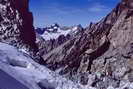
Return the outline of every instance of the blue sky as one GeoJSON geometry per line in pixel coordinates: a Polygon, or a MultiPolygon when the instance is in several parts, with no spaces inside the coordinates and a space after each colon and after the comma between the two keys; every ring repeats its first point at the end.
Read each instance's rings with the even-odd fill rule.
{"type": "Polygon", "coordinates": [[[56,22],[60,24],[61,25],[70,26],[80,24],[84,26],[90,25],[88,24],[91,22],[96,22],[106,16],[117,4],[121,0],[30,0],[30,9],[33,13],[34,17],[34,23],[35,27],[44,27],[48,25],[50,25],[56,22]]]}

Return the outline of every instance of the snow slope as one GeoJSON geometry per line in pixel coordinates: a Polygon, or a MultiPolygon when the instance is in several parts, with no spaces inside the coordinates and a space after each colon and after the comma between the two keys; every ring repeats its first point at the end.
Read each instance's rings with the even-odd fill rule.
{"type": "Polygon", "coordinates": [[[24,85],[15,79],[11,76],[4,72],[5,71],[0,70],[0,78],[1,76],[0,83],[0,89],[30,89],[28,88],[24,85]]]}
{"type": "MultiPolygon", "coordinates": [[[[85,87],[81,86],[70,81],[62,77],[57,74],[56,74],[52,71],[51,71],[45,67],[40,65],[36,63],[26,54],[20,52],[15,48],[9,45],[2,43],[0,43],[0,69],[7,73],[13,77],[17,80],[19,81],[30,89],[85,89],[85,87]],[[45,88],[40,88],[44,85],[45,88]]],[[[90,87],[86,88],[89,89],[89,88],[90,87]]],[[[92,89],[91,87],[90,89],[92,89]]]]}

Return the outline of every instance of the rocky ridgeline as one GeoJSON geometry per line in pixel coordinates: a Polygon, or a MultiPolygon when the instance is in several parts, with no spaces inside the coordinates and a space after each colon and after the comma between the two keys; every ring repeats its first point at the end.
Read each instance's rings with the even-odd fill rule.
{"type": "Polygon", "coordinates": [[[0,0],[0,40],[1,42],[5,42],[9,44],[13,45],[28,52],[30,52],[30,54],[35,54],[38,50],[38,49],[35,43],[36,38],[33,25],[33,18],[32,14],[29,10],[28,3],[29,5],[29,0],[0,0]]]}
{"type": "Polygon", "coordinates": [[[133,33],[133,1],[131,0],[122,0],[116,7],[116,8],[112,10],[112,12],[107,15],[107,16],[97,23],[91,23],[89,27],[87,27],[85,31],[81,34],[74,37],[66,42],[60,46],[54,49],[49,53],[48,54],[43,56],[43,57],[46,62],[47,66],[51,69],[59,72],[60,74],[65,76],[73,80],[78,81],[78,80],[84,85],[90,85],[95,87],[99,89],[107,89],[107,87],[112,86],[115,88],[121,87],[124,84],[133,82],[133,66],[132,68],[133,60],[133,37],[132,39],[133,33]]]}

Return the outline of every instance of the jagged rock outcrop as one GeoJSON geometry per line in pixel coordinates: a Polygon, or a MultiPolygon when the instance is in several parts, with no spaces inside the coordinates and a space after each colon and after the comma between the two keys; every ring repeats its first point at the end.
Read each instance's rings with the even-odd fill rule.
{"type": "Polygon", "coordinates": [[[1,0],[0,3],[0,41],[3,42],[13,45],[19,48],[20,49],[26,50],[28,52],[33,55],[34,53],[35,55],[38,50],[38,49],[35,43],[36,39],[36,36],[34,31],[33,22],[33,18],[32,14],[29,10],[28,3],[29,5],[29,0],[1,0]]]}
{"type": "Polygon", "coordinates": [[[68,40],[70,39],[70,35],[64,36],[65,35],[61,35],[56,39],[46,40],[38,34],[37,35],[37,41],[36,42],[39,49],[40,56],[41,54],[42,56],[48,53],[54,49],[55,48],[56,48],[64,43],[68,40]]]}
{"type": "Polygon", "coordinates": [[[115,9],[99,22],[97,23],[93,23],[88,27],[86,29],[83,33],[74,37],[73,39],[69,40],[62,45],[52,51],[43,57],[46,62],[48,67],[59,72],[59,73],[68,77],[72,79],[73,80],[78,80],[80,77],[79,81],[80,80],[82,84],[89,84],[99,89],[107,89],[107,87],[112,86],[115,88],[121,87],[123,83],[125,84],[130,81],[131,83],[133,76],[131,76],[133,73],[132,67],[133,47],[132,48],[133,40],[132,38],[133,34],[133,1],[131,0],[123,0],[119,3],[115,9]],[[89,75],[91,76],[95,76],[95,77],[92,82],[93,83],[88,82],[90,79],[89,75]]]}

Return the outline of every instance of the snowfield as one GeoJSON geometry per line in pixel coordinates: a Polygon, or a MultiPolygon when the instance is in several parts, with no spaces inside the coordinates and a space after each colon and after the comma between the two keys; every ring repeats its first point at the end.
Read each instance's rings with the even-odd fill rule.
{"type": "Polygon", "coordinates": [[[0,43],[0,69],[2,70],[26,86],[30,89],[94,89],[90,87],[86,88],[80,85],[74,83],[60,76],[54,72],[45,67],[41,65],[40,65],[32,60],[27,54],[22,53],[15,48],[9,45],[2,43],[0,43]]]}

